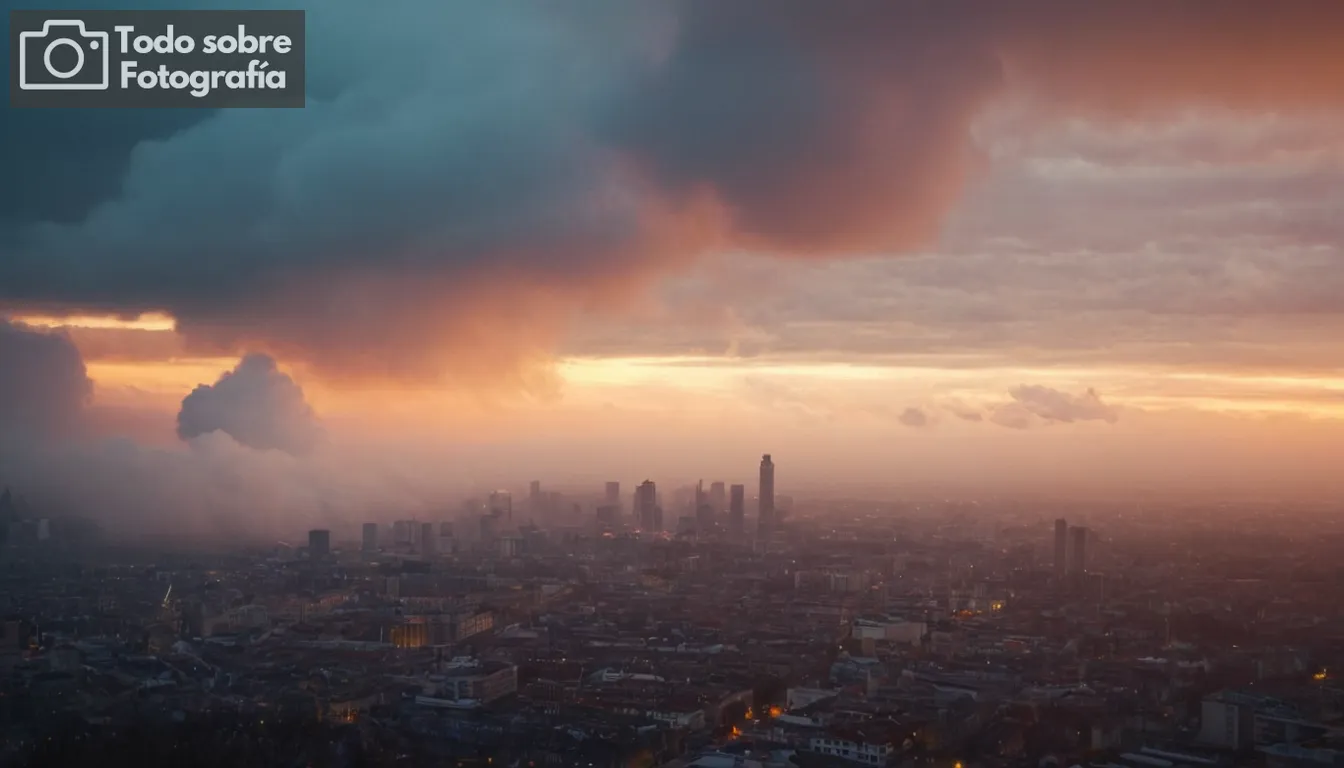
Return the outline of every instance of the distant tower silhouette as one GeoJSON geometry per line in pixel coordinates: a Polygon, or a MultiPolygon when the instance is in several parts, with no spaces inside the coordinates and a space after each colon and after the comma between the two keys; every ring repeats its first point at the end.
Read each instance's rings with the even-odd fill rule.
{"type": "Polygon", "coordinates": [[[652,532],[660,531],[662,527],[657,505],[657,494],[655,482],[647,479],[636,488],[634,506],[635,517],[641,529],[652,532]]]}
{"type": "Polygon", "coordinates": [[[775,468],[770,454],[765,454],[762,458],[759,471],[758,528],[760,534],[765,535],[772,533],[776,525],[775,492],[774,474],[775,468]]]}
{"type": "Polygon", "coordinates": [[[367,553],[376,552],[378,548],[379,538],[379,527],[377,523],[369,522],[362,525],[362,551],[367,553]]]}
{"type": "Polygon", "coordinates": [[[310,556],[315,558],[320,557],[327,557],[330,553],[330,531],[326,529],[314,529],[309,531],[308,536],[308,548],[310,556]]]}
{"type": "Polygon", "coordinates": [[[733,484],[730,490],[729,515],[729,525],[732,532],[738,535],[744,534],[745,528],[745,486],[740,484],[733,484]]]}

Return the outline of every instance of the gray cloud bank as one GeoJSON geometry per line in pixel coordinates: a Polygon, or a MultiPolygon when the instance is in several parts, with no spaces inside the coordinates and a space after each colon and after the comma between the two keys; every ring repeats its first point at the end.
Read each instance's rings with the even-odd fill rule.
{"type": "Polygon", "coordinates": [[[0,304],[170,311],[194,345],[226,350],[254,348],[319,364],[335,372],[401,376],[486,376],[548,348],[568,311],[635,290],[642,278],[675,269],[706,248],[743,247],[809,257],[922,247],[938,236],[947,213],[985,160],[970,132],[976,118],[1006,92],[1032,98],[1042,119],[1065,116],[1141,117],[1199,103],[1250,110],[1338,109],[1344,101],[1344,67],[1336,53],[1344,12],[1333,0],[1173,2],[1027,0],[1007,6],[983,0],[866,4],[841,13],[816,2],[535,3],[416,0],[390,5],[334,0],[309,8],[309,109],[71,116],[11,110],[2,122],[6,188],[0,200],[0,304]]]}
{"type": "Polygon", "coordinates": [[[10,323],[0,317],[0,434],[31,439],[67,432],[77,426],[79,413],[92,395],[92,385],[79,352],[64,334],[41,331],[10,323]]]}

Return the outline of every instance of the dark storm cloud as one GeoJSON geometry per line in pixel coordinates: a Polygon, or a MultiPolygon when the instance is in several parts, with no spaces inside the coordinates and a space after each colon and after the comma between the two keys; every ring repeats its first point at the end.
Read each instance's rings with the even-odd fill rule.
{"type": "MultiPolygon", "coordinates": [[[[0,184],[0,237],[16,235],[16,227],[23,222],[46,221],[69,225],[83,220],[95,205],[117,195],[130,164],[132,150],[141,142],[165,139],[185,127],[208,118],[209,113],[190,110],[161,111],[145,110],[93,110],[77,123],[62,111],[8,109],[0,120],[0,168],[5,168],[5,181],[0,184]]],[[[13,241],[0,240],[0,247],[15,247],[13,241]]]]}
{"type": "MultiPolygon", "coordinates": [[[[19,225],[41,221],[70,224],[82,221],[96,205],[120,194],[122,181],[130,166],[132,151],[142,143],[162,140],[213,115],[211,110],[84,110],[77,114],[62,110],[6,109],[0,117],[0,216],[0,252],[14,247],[19,225]]],[[[71,4],[52,0],[0,0],[0,11],[6,18],[13,9],[67,9],[71,4]]],[[[9,36],[0,37],[0,57],[9,62],[9,36]]],[[[172,7],[168,2],[136,3],[135,8],[172,7]]]]}
{"type": "Polygon", "coordinates": [[[65,334],[32,329],[0,318],[0,437],[39,439],[58,435],[77,427],[81,413],[92,392],[92,385],[78,351],[65,334]]]}
{"type": "Polygon", "coordinates": [[[973,0],[832,5],[806,0],[674,4],[413,2],[386,4],[332,0],[309,9],[309,107],[305,110],[244,110],[178,116],[149,113],[92,118],[80,114],[4,116],[7,171],[0,209],[0,303],[172,312],[192,343],[226,351],[253,346],[329,367],[405,375],[493,375],[510,361],[544,352],[569,309],[598,303],[710,246],[737,245],[822,256],[928,244],[980,162],[969,128],[995,97],[1012,89],[1040,100],[1042,115],[1134,115],[1202,102],[1258,110],[1344,104],[1344,69],[1337,48],[1344,12],[1334,0],[1225,3],[1031,0],[1009,5],[973,0]]]}
{"type": "MultiPolygon", "coordinates": [[[[592,288],[594,269],[622,280],[628,270],[610,262],[643,231],[638,203],[618,188],[584,137],[583,122],[629,59],[645,57],[630,44],[594,46],[592,36],[633,13],[611,12],[612,22],[575,12],[555,13],[524,4],[408,3],[392,8],[336,1],[309,12],[309,64],[315,89],[307,110],[239,110],[208,114],[165,137],[151,115],[128,118],[116,130],[79,126],[74,116],[6,122],[12,138],[28,146],[35,183],[58,185],[61,165],[51,161],[66,145],[97,179],[79,179],[61,211],[40,203],[6,173],[9,222],[6,255],[0,263],[0,302],[133,311],[157,308],[173,313],[194,342],[230,349],[254,339],[294,355],[334,359],[363,333],[372,339],[339,363],[413,360],[437,343],[442,330],[476,334],[462,348],[503,346],[490,319],[475,324],[476,314],[546,287],[592,288]],[[331,329],[354,332],[333,344],[331,329]]],[[[638,21],[619,28],[637,34],[638,21]]]]}
{"type": "Polygon", "coordinates": [[[1344,107],[1344,66],[1331,39],[1344,32],[1344,6],[1329,0],[1290,0],[1270,6],[1257,1],[1022,0],[1011,4],[972,0],[848,4],[842,8],[806,0],[763,3],[684,2],[679,40],[666,65],[629,89],[633,96],[616,104],[608,125],[616,144],[630,151],[667,191],[710,195],[723,205],[736,238],[772,249],[816,255],[928,245],[980,159],[969,129],[994,98],[1010,91],[1035,97],[1038,114],[1130,117],[1203,104],[1258,110],[1344,107]]]}
{"type": "Polygon", "coordinates": [[[264,355],[250,355],[242,360],[234,370],[223,374],[215,384],[199,386],[183,400],[178,419],[178,436],[185,440],[218,431],[227,434],[242,445],[259,450],[278,450],[293,454],[307,453],[323,440],[323,430],[318,419],[306,401],[302,389],[287,375],[279,371],[274,360],[264,355]]]}
{"type": "Polygon", "coordinates": [[[724,207],[736,237],[774,249],[819,252],[904,248],[925,243],[936,234],[941,212],[955,197],[974,160],[968,132],[972,111],[1001,84],[1001,73],[978,20],[957,4],[899,3],[854,5],[838,11],[830,5],[789,1],[778,3],[686,3],[678,45],[669,62],[614,106],[607,126],[614,143],[635,155],[663,188],[674,194],[712,193],[724,207]]]}

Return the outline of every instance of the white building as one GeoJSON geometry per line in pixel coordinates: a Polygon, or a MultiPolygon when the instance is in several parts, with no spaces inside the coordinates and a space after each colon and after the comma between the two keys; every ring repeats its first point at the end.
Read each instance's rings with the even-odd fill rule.
{"type": "Polygon", "coordinates": [[[812,738],[808,744],[811,752],[839,758],[858,765],[880,766],[888,764],[893,758],[897,750],[895,736],[886,728],[878,729],[837,730],[812,738]]]}

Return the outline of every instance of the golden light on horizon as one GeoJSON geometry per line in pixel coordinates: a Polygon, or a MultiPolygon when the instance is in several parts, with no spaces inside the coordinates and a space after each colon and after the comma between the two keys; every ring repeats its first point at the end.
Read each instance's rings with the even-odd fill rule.
{"type": "Polygon", "coordinates": [[[32,327],[53,329],[66,328],[74,328],[168,332],[175,332],[177,327],[175,317],[162,313],[153,312],[142,314],[132,319],[123,318],[112,315],[79,315],[61,316],[36,314],[32,315],[21,314],[12,316],[12,320],[32,327]]]}
{"type": "MultiPolygon", "coordinates": [[[[864,360],[850,362],[673,355],[668,356],[566,357],[555,361],[554,371],[561,384],[559,394],[541,404],[548,408],[579,409],[613,405],[644,411],[675,409],[684,412],[729,407],[738,402],[773,408],[781,403],[814,405],[822,411],[863,413],[882,404],[921,405],[935,409],[951,402],[982,409],[1011,401],[1013,389],[1026,384],[1046,386],[1075,395],[1094,387],[1109,405],[1156,414],[1175,411],[1218,413],[1246,417],[1293,416],[1316,420],[1344,420],[1344,377],[1286,372],[1185,371],[1140,365],[1083,368],[990,366],[969,368],[864,360]]],[[[281,361],[281,369],[297,380],[318,412],[358,416],[441,411],[450,416],[481,409],[471,394],[445,384],[392,382],[354,384],[322,377],[300,362],[291,365],[281,361]]],[[[155,395],[174,403],[200,384],[211,384],[237,364],[236,357],[200,356],[155,360],[92,359],[85,364],[102,397],[117,398],[117,391],[155,395]]],[[[26,322],[53,328],[117,328],[168,333],[173,319],[163,315],[144,315],[133,320],[91,316],[22,318],[26,322]]],[[[496,405],[486,409],[497,416],[508,410],[534,411],[537,404],[501,391],[496,405]]]]}
{"type": "Polygon", "coordinates": [[[113,362],[92,362],[87,364],[88,375],[99,387],[128,388],[153,393],[185,395],[198,385],[214,383],[221,374],[233,368],[238,362],[231,358],[184,358],[165,361],[113,362]]]}

